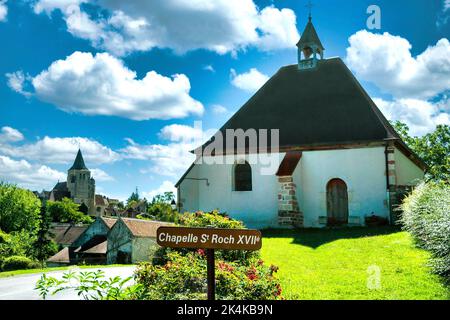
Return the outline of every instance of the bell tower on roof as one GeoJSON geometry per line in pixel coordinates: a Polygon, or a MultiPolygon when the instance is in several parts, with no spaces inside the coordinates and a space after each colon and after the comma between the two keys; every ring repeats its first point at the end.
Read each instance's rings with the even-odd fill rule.
{"type": "MultiPolygon", "coordinates": [[[[311,69],[316,68],[318,59],[323,59],[324,48],[318,36],[312,21],[311,11],[308,18],[308,22],[297,45],[298,49],[298,66],[300,70],[311,69]]],[[[313,5],[309,4],[309,8],[313,5]]]]}

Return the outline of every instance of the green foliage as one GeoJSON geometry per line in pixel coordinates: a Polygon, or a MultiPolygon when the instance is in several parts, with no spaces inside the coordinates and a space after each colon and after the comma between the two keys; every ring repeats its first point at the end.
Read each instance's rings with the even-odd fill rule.
{"type": "Polygon", "coordinates": [[[432,256],[431,264],[435,272],[445,277],[450,281],[450,185],[442,183],[430,183],[420,185],[414,190],[410,196],[405,199],[402,205],[403,214],[401,220],[405,229],[411,233],[419,247],[423,248],[431,252],[432,256]]]}
{"type": "Polygon", "coordinates": [[[40,265],[29,258],[22,256],[12,256],[8,257],[3,260],[2,269],[4,271],[9,271],[23,269],[29,269],[38,268],[40,265]]]}
{"type": "Polygon", "coordinates": [[[43,274],[36,284],[35,290],[39,291],[39,295],[44,299],[49,295],[53,295],[61,291],[68,290],[75,290],[79,296],[86,300],[140,300],[144,298],[141,295],[142,290],[140,285],[130,285],[131,276],[122,280],[119,276],[113,278],[105,279],[104,271],[99,270],[94,272],[82,272],[78,273],[71,271],[63,274],[62,279],[57,279],[43,274]]]}
{"type": "MultiPolygon", "coordinates": [[[[156,266],[146,263],[139,265],[135,275],[136,282],[142,285],[147,299],[158,300],[202,299],[206,297],[207,284],[206,279],[206,259],[202,250],[184,255],[178,252],[168,253],[167,262],[164,266],[156,266]]],[[[281,294],[281,287],[274,275],[277,270],[274,266],[267,267],[262,260],[255,259],[245,264],[226,262],[220,259],[216,263],[216,295],[218,299],[260,300],[279,299],[281,294]]]]}
{"type": "Polygon", "coordinates": [[[33,243],[35,240],[35,236],[31,235],[28,231],[24,230],[20,231],[16,231],[9,234],[0,231],[0,257],[21,256],[32,256],[33,243]]]}
{"type": "Polygon", "coordinates": [[[446,125],[438,125],[435,131],[427,134],[422,137],[411,137],[409,133],[409,129],[407,125],[398,121],[392,124],[396,130],[404,140],[409,147],[429,166],[427,173],[430,179],[438,181],[450,181],[450,126],[446,125]]]}
{"type": "Polygon", "coordinates": [[[37,260],[41,261],[45,261],[50,257],[58,252],[58,245],[50,238],[53,236],[50,231],[52,218],[45,208],[42,208],[41,210],[39,222],[39,228],[36,237],[36,239],[33,244],[33,255],[37,260]]]}
{"type": "Polygon", "coordinates": [[[175,198],[175,196],[173,192],[164,192],[163,194],[159,194],[154,197],[151,204],[160,203],[162,203],[171,204],[171,203],[175,198]]]}
{"type": "Polygon", "coordinates": [[[46,208],[47,212],[54,222],[59,222],[76,224],[81,223],[92,223],[93,219],[79,211],[79,205],[75,203],[69,198],[63,198],[63,201],[47,201],[46,208]]]}
{"type": "Polygon", "coordinates": [[[37,228],[41,203],[39,199],[31,192],[27,190],[21,189],[13,185],[0,182],[0,229],[7,233],[14,232],[12,231],[26,230],[31,233],[35,233],[37,228]]]}
{"type": "Polygon", "coordinates": [[[137,216],[138,218],[176,223],[180,222],[179,221],[179,214],[176,210],[172,209],[171,203],[174,199],[174,194],[171,192],[164,192],[166,193],[155,196],[152,200],[152,202],[148,205],[147,212],[143,214],[137,216]]]}
{"type": "Polygon", "coordinates": [[[132,193],[130,197],[127,199],[126,204],[127,204],[126,207],[128,208],[134,204],[132,203],[138,203],[140,201],[140,197],[137,189],[136,187],[136,191],[132,193]]]}

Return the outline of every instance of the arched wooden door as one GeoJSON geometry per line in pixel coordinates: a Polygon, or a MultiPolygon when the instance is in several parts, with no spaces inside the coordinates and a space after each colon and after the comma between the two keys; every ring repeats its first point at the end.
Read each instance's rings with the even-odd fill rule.
{"type": "Polygon", "coordinates": [[[348,224],[348,198],[347,185],[343,180],[339,179],[333,179],[328,182],[327,187],[327,215],[329,219],[329,224],[348,224]]]}

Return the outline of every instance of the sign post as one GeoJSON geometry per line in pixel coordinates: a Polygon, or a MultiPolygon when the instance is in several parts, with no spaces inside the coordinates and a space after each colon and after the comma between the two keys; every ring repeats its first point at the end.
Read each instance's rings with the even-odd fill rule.
{"type": "Polygon", "coordinates": [[[262,237],[261,232],[257,230],[243,229],[197,228],[177,227],[160,226],[157,230],[157,242],[161,247],[180,248],[206,249],[207,261],[207,276],[208,290],[207,294],[208,300],[215,300],[215,264],[214,249],[229,250],[247,250],[252,251],[261,249],[262,243],[262,237]]]}

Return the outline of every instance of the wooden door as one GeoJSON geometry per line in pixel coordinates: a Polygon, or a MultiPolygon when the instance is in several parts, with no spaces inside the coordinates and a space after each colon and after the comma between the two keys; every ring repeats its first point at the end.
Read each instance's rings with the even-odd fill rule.
{"type": "Polygon", "coordinates": [[[331,179],[327,185],[327,212],[329,224],[348,224],[348,197],[347,186],[343,180],[339,179],[331,179]]]}

